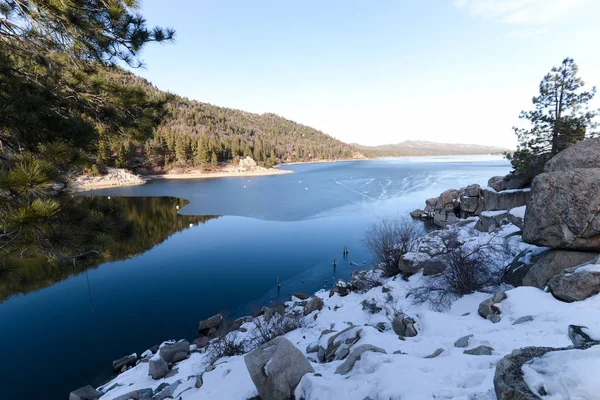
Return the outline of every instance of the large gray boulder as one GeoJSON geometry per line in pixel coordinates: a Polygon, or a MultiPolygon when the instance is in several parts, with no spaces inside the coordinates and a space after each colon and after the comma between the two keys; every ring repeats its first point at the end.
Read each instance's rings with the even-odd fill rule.
{"type": "Polygon", "coordinates": [[[91,385],[87,385],[74,391],[69,394],[69,400],[97,400],[103,395],[93,387],[91,385]]]}
{"type": "Polygon", "coordinates": [[[409,317],[402,313],[401,313],[395,317],[392,322],[392,328],[397,335],[403,337],[412,337],[417,336],[418,332],[415,326],[415,321],[413,318],[409,317]]]}
{"type": "Polygon", "coordinates": [[[545,172],[552,172],[579,169],[600,169],[600,138],[595,138],[591,139],[587,139],[571,146],[558,154],[546,163],[545,172]]]}
{"type": "Polygon", "coordinates": [[[244,356],[245,363],[247,368],[260,396],[264,400],[292,400],[294,397],[294,391],[303,376],[314,371],[310,363],[302,353],[287,339],[282,337],[278,337],[264,344],[252,352],[244,356]]]}
{"type": "Polygon", "coordinates": [[[557,248],[582,250],[587,251],[600,251],[600,195],[600,168],[562,170],[539,174],[534,180],[532,187],[532,197],[526,209],[523,236],[524,241],[536,245],[557,248]]]}
{"type": "Polygon", "coordinates": [[[580,301],[597,294],[600,293],[600,268],[592,269],[586,269],[586,266],[581,266],[568,269],[561,274],[555,276],[548,281],[548,288],[554,297],[562,301],[569,302],[580,301]]]}
{"type": "Polygon", "coordinates": [[[368,351],[381,353],[386,354],[385,350],[375,346],[368,344],[364,344],[359,346],[352,350],[344,362],[344,363],[337,367],[335,373],[338,374],[344,375],[351,371],[357,361],[361,358],[362,354],[368,351]]]}
{"type": "Polygon", "coordinates": [[[531,257],[532,263],[522,280],[522,285],[536,287],[540,289],[544,289],[551,278],[567,269],[586,263],[597,257],[599,253],[561,250],[556,250],[552,249],[531,257]]]}
{"type": "Polygon", "coordinates": [[[333,361],[339,353],[339,349],[344,346],[348,348],[352,347],[361,337],[362,328],[351,326],[339,332],[329,332],[330,336],[327,338],[326,347],[318,346],[317,355],[318,360],[323,363],[333,361]]]}
{"type": "Polygon", "coordinates": [[[185,358],[189,355],[190,351],[190,345],[187,340],[183,340],[176,343],[165,345],[159,349],[159,357],[168,363],[173,363],[181,360],[185,358]]]}
{"type": "Polygon", "coordinates": [[[155,380],[160,379],[166,376],[169,371],[168,365],[166,361],[160,358],[153,358],[148,361],[149,369],[148,375],[155,379],[155,380]]]}
{"type": "Polygon", "coordinates": [[[507,190],[498,192],[493,190],[485,189],[480,191],[485,203],[484,211],[510,210],[527,204],[528,201],[531,196],[531,192],[529,189],[517,190],[507,190]]]}

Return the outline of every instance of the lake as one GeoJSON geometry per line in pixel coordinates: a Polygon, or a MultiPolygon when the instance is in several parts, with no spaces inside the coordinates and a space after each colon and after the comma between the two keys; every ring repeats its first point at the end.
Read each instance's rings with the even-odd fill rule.
{"type": "Polygon", "coordinates": [[[196,339],[198,322],[222,310],[233,318],[253,313],[271,302],[286,301],[294,291],[310,293],[322,288],[329,288],[337,278],[348,278],[353,270],[371,266],[371,257],[361,243],[365,231],[373,221],[382,216],[403,216],[415,208],[423,208],[425,199],[439,195],[443,190],[478,183],[485,186],[489,177],[506,174],[510,169],[509,163],[500,157],[457,157],[405,158],[281,166],[295,173],[264,177],[153,181],[141,186],[114,188],[85,193],[86,196],[102,196],[127,209],[138,230],[136,240],[114,258],[125,258],[90,268],[74,265],[72,270],[41,265],[16,266],[13,271],[0,275],[0,352],[4,357],[0,373],[3,380],[2,399],[66,399],[70,391],[87,384],[98,385],[112,377],[111,361],[133,352],[140,352],[167,339],[196,339]],[[343,260],[342,251],[346,244],[350,252],[348,259],[343,260]],[[281,289],[277,290],[277,279],[281,280],[281,289]],[[333,267],[334,254],[338,265],[333,267]]]}

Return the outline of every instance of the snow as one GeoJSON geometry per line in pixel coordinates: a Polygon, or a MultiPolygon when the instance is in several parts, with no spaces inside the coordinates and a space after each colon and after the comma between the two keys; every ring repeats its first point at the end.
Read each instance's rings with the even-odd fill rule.
{"type": "Polygon", "coordinates": [[[494,211],[485,211],[481,212],[481,215],[487,217],[493,217],[505,214],[508,212],[505,210],[496,210],[494,211]]]}
{"type": "MultiPolygon", "coordinates": [[[[490,297],[490,293],[474,293],[456,300],[446,312],[433,311],[428,304],[413,304],[407,294],[415,287],[432,278],[417,273],[405,281],[401,278],[379,278],[382,284],[362,294],[352,292],[344,297],[322,290],[314,294],[324,301],[324,308],[304,318],[304,326],[284,335],[310,360],[316,374],[306,374],[296,389],[295,397],[310,400],[344,399],[359,400],[369,397],[374,400],[405,399],[440,399],[487,400],[495,399],[493,379],[497,362],[514,349],[527,346],[565,347],[571,345],[568,335],[568,324],[587,326],[591,337],[600,336],[600,294],[579,302],[567,303],[556,300],[551,294],[532,287],[506,288],[507,299],[498,304],[502,319],[497,324],[482,318],[476,312],[480,303],[490,297]],[[334,374],[343,359],[321,364],[316,361],[316,353],[306,353],[307,346],[318,343],[325,348],[332,333],[321,336],[322,331],[333,328],[337,333],[350,326],[355,327],[337,338],[354,337],[360,329],[360,337],[350,350],[365,343],[384,349],[387,354],[365,352],[347,375],[334,374]],[[415,319],[418,335],[401,341],[391,328],[381,332],[374,327],[382,321],[390,328],[394,314],[400,311],[415,319]],[[466,355],[462,352],[481,345],[491,346],[494,350],[491,356],[466,355]],[[371,315],[361,304],[365,300],[375,303],[382,311],[371,315]],[[455,348],[454,343],[457,339],[472,334],[467,348],[455,348]],[[531,315],[532,322],[512,325],[518,318],[531,315]],[[439,348],[445,349],[437,358],[424,358],[439,348]],[[393,354],[398,351],[406,354],[393,354]]],[[[189,358],[176,364],[178,371],[175,376],[154,381],[148,375],[148,364],[144,362],[118,376],[100,389],[104,392],[116,383],[121,385],[105,393],[100,400],[109,400],[135,389],[156,387],[164,382],[170,383],[182,380],[173,397],[185,400],[215,399],[242,400],[258,395],[241,355],[217,360],[214,371],[205,372],[209,356],[201,350],[193,352],[189,358]],[[195,388],[196,376],[202,374],[203,387],[195,388]]],[[[593,398],[600,390],[597,377],[600,370],[600,348],[588,353],[579,352],[549,354],[524,367],[527,381],[532,387],[543,385],[549,394],[545,399],[573,398],[593,398]]],[[[509,236],[514,230],[508,224],[496,234],[481,233],[468,228],[460,228],[460,237],[472,246],[509,236]]],[[[524,243],[518,235],[508,239],[516,253],[530,248],[532,253],[544,250],[524,243]]],[[[244,323],[247,332],[238,332],[236,337],[242,340],[252,334],[253,322],[244,323]]],[[[303,310],[296,298],[286,303],[289,309],[303,310]]],[[[370,278],[377,279],[378,274],[372,273],[370,278]]]]}
{"type": "Polygon", "coordinates": [[[586,264],[576,269],[575,272],[596,272],[600,273],[600,264],[586,264]]]}
{"type": "Polygon", "coordinates": [[[600,354],[600,345],[586,350],[573,349],[564,351],[550,352],[522,366],[525,382],[534,393],[540,393],[540,388],[544,389],[547,394],[540,397],[545,400],[578,399],[590,399],[597,398],[600,391],[600,382],[598,378],[600,354]]]}
{"type": "Polygon", "coordinates": [[[510,210],[510,214],[519,218],[523,219],[525,215],[526,207],[527,206],[519,206],[521,207],[517,207],[510,210]]]}

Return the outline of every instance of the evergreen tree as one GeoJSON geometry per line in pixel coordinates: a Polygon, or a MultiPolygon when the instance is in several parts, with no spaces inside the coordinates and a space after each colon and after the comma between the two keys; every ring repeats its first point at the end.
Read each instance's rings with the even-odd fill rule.
{"type": "Polygon", "coordinates": [[[539,86],[539,95],[533,98],[534,110],[521,112],[520,118],[528,120],[531,126],[527,128],[513,128],[519,140],[518,150],[510,158],[517,172],[527,175],[532,175],[541,169],[547,160],[565,148],[591,134],[591,130],[598,126],[593,120],[599,112],[588,109],[588,102],[594,97],[596,90],[595,86],[589,91],[582,90],[584,83],[578,75],[578,68],[573,59],[565,58],[559,67],[555,67],[544,77],[539,86]]]}

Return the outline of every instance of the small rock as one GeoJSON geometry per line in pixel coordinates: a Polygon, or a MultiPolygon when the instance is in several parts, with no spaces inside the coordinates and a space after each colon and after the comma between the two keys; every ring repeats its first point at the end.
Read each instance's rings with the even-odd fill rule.
{"type": "Polygon", "coordinates": [[[384,350],[378,347],[368,344],[364,344],[359,346],[352,350],[352,351],[346,359],[344,363],[337,367],[335,373],[338,374],[344,375],[351,371],[355,364],[361,357],[363,353],[369,351],[387,354],[384,350]]]}
{"type": "Polygon", "coordinates": [[[487,346],[482,345],[472,349],[466,350],[462,353],[472,355],[491,355],[494,349],[488,346],[487,346]]]}
{"type": "Polygon", "coordinates": [[[210,339],[206,336],[202,336],[194,340],[194,343],[197,347],[199,349],[206,347],[208,344],[210,339]]]}
{"type": "Polygon", "coordinates": [[[202,387],[203,383],[203,379],[202,375],[198,375],[196,378],[195,387],[198,388],[202,387]]]}
{"type": "Polygon", "coordinates": [[[99,399],[102,395],[102,393],[98,392],[95,388],[90,385],[87,385],[76,390],[70,393],[69,400],[95,400],[99,399]]]}
{"type": "Polygon", "coordinates": [[[384,332],[386,329],[386,324],[384,322],[380,322],[376,324],[375,327],[379,332],[384,332]]]}
{"type": "Polygon", "coordinates": [[[323,300],[317,296],[313,296],[308,302],[305,307],[304,312],[304,316],[308,315],[314,311],[319,311],[323,308],[324,304],[323,300]]]}
{"type": "Polygon", "coordinates": [[[350,293],[352,289],[352,285],[340,279],[334,285],[330,291],[329,296],[330,297],[337,293],[340,297],[342,297],[346,296],[350,293]]]}
{"type": "Polygon", "coordinates": [[[533,320],[533,317],[530,315],[526,315],[528,316],[523,316],[514,321],[513,324],[514,325],[525,323],[533,320]]]}
{"type": "Polygon", "coordinates": [[[424,357],[427,359],[435,358],[437,357],[445,351],[443,348],[438,348],[438,349],[433,352],[433,353],[428,356],[424,357]]]}
{"type": "Polygon", "coordinates": [[[471,334],[466,336],[465,336],[458,339],[454,344],[455,347],[459,348],[463,348],[467,347],[469,343],[469,339],[474,336],[471,334]]]}
{"type": "Polygon", "coordinates": [[[318,351],[319,347],[318,341],[317,341],[310,344],[306,347],[306,354],[315,353],[318,351]]]}

